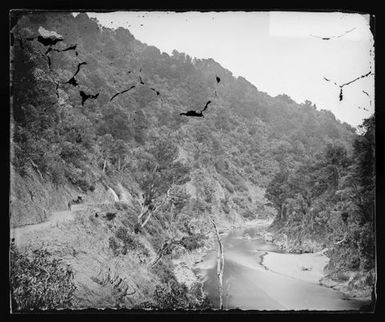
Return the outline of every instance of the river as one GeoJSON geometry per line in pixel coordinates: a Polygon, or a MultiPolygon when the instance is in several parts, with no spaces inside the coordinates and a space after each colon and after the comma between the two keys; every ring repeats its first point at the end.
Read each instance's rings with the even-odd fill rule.
{"type": "MultiPolygon", "coordinates": [[[[222,238],[224,250],[223,295],[223,301],[224,309],[263,310],[303,310],[336,311],[359,310],[361,306],[368,303],[360,300],[346,298],[342,293],[315,283],[301,280],[268,270],[263,264],[263,256],[267,252],[280,252],[274,244],[266,243],[261,235],[265,227],[250,227],[233,231],[222,238]]],[[[205,288],[210,300],[215,307],[219,307],[218,282],[216,271],[217,250],[213,249],[195,269],[195,273],[203,279],[205,288]]]]}

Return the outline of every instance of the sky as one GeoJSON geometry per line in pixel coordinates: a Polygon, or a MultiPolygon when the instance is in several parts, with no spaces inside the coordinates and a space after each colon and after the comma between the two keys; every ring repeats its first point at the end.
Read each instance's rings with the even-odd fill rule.
{"type": "Polygon", "coordinates": [[[374,40],[369,28],[369,15],[337,13],[281,12],[168,12],[123,11],[106,13],[86,13],[91,17],[96,17],[103,26],[111,28],[125,27],[141,42],[152,45],[169,54],[175,49],[197,58],[212,58],[235,75],[244,77],[261,91],[273,96],[286,94],[299,103],[309,100],[315,104],[319,110],[324,109],[332,111],[336,118],[353,126],[361,124],[363,119],[374,113],[374,40]],[[370,72],[372,70],[372,74],[343,87],[343,100],[339,101],[339,87],[332,82],[342,85],[370,72]],[[320,38],[342,36],[326,40],[320,38]],[[332,81],[325,81],[324,77],[332,81]]]}

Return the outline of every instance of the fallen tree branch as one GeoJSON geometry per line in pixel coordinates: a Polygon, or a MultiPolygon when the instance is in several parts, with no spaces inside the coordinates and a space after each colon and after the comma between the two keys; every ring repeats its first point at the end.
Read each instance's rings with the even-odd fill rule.
{"type": "Polygon", "coordinates": [[[146,213],[141,214],[138,218],[139,224],[140,222],[140,220],[143,215],[149,212],[149,214],[145,221],[141,224],[141,228],[145,228],[144,227],[147,223],[153,214],[155,214],[160,208],[164,206],[164,205],[169,199],[169,194],[171,190],[171,188],[169,188],[166,194],[166,195],[159,205],[152,211],[151,212],[148,208],[145,212],[146,213]]]}
{"type": "Polygon", "coordinates": [[[30,162],[33,167],[37,172],[40,176],[43,181],[44,181],[44,180],[43,176],[38,167],[35,163],[31,158],[29,158],[30,162]]]}
{"type": "Polygon", "coordinates": [[[154,267],[160,260],[163,256],[165,254],[166,250],[170,249],[171,246],[175,245],[179,245],[183,247],[184,247],[183,242],[182,244],[182,239],[180,240],[175,240],[173,237],[172,239],[165,242],[162,246],[158,253],[157,259],[151,264],[151,267],[154,267]]]}
{"type": "Polygon", "coordinates": [[[343,239],[334,243],[334,245],[338,245],[341,244],[346,241],[347,237],[347,235],[345,235],[343,239]]]}

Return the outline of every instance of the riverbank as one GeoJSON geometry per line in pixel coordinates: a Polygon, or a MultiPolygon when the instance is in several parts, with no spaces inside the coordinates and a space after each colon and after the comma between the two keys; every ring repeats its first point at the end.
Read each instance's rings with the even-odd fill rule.
{"type": "Polygon", "coordinates": [[[365,301],[371,301],[371,288],[367,286],[368,274],[357,272],[345,272],[344,277],[337,280],[332,278],[326,274],[325,269],[330,259],[322,252],[299,254],[283,254],[271,252],[267,252],[260,256],[261,265],[266,269],[270,271],[281,275],[331,288],[344,294],[347,298],[358,299],[365,301]]]}
{"type": "Polygon", "coordinates": [[[263,265],[276,272],[280,274],[290,276],[290,277],[319,284],[325,287],[330,288],[343,293],[345,297],[369,301],[371,300],[372,288],[368,279],[373,278],[371,272],[349,271],[345,271],[332,275],[327,270],[327,265],[329,262],[329,258],[327,255],[327,249],[320,243],[309,239],[305,239],[300,246],[291,240],[286,240],[283,235],[274,230],[269,229],[273,234],[273,243],[282,249],[286,251],[286,254],[271,253],[262,259],[263,265]]]}
{"type": "Polygon", "coordinates": [[[261,258],[261,264],[267,269],[278,274],[313,283],[319,284],[320,280],[324,277],[324,269],[329,260],[328,257],[321,253],[292,254],[285,254],[270,252],[266,252],[261,258]]]}
{"type": "MultiPolygon", "coordinates": [[[[182,255],[177,258],[172,260],[174,267],[174,273],[179,283],[184,283],[187,287],[191,287],[195,283],[202,282],[202,277],[197,275],[194,272],[197,268],[202,269],[201,264],[208,253],[213,250],[216,246],[215,233],[211,232],[202,247],[193,251],[185,251],[182,255]]],[[[218,228],[221,238],[225,238],[227,234],[234,230],[243,228],[254,227],[259,227],[271,225],[272,219],[256,219],[254,220],[245,222],[240,224],[234,225],[219,226],[218,228]]]]}

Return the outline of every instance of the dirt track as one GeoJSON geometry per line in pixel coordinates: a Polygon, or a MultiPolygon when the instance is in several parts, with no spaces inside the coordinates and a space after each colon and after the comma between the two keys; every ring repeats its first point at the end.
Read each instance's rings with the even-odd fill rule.
{"type": "Polygon", "coordinates": [[[34,232],[48,229],[56,226],[60,223],[72,221],[75,219],[75,215],[77,211],[82,210],[87,208],[89,206],[86,204],[79,205],[72,205],[71,210],[63,211],[59,211],[53,212],[51,216],[46,221],[41,223],[14,228],[10,228],[10,237],[15,239],[15,245],[20,246],[26,242],[26,241],[34,232]]]}

